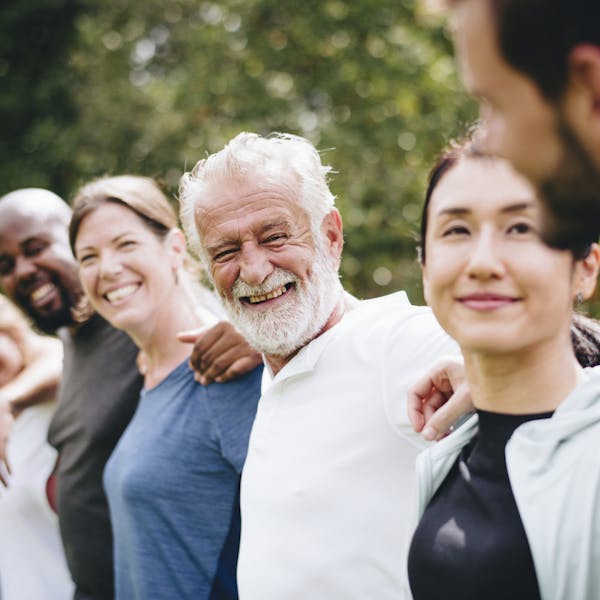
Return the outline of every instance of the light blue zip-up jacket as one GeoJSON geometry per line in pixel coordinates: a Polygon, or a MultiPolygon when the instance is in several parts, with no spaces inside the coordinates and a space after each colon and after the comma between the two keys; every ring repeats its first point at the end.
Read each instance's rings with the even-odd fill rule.
{"type": "MultiPolygon", "coordinates": [[[[600,368],[585,370],[586,379],[561,404],[550,419],[534,420],[517,427],[507,445],[505,453],[510,482],[532,553],[542,600],[600,600],[600,368]]],[[[477,432],[478,417],[474,415],[450,436],[420,454],[417,459],[417,523],[436,490],[443,481],[463,448],[477,432]]]]}

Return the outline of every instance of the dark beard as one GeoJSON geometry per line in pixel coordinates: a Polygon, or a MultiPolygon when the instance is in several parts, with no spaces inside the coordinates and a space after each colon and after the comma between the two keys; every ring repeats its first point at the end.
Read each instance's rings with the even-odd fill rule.
{"type": "Polygon", "coordinates": [[[41,314],[34,309],[29,303],[22,301],[22,299],[17,299],[17,304],[30,318],[37,329],[44,333],[53,335],[62,327],[73,325],[76,322],[73,315],[72,306],[74,301],[64,289],[60,287],[62,300],[60,308],[47,314],[41,314]]]}
{"type": "Polygon", "coordinates": [[[559,117],[557,130],[562,142],[563,156],[554,176],[540,183],[539,189],[546,208],[542,236],[545,242],[554,247],[561,249],[570,249],[576,252],[598,240],[600,232],[600,172],[578,140],[563,119],[559,117]]]}
{"type": "Polygon", "coordinates": [[[35,325],[41,332],[53,335],[62,327],[73,325],[75,321],[69,307],[64,306],[59,310],[46,315],[40,315],[29,311],[29,315],[35,325]]]}

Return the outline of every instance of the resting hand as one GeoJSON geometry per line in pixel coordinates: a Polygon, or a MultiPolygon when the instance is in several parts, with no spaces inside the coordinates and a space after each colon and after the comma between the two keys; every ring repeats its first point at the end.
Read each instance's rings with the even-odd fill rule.
{"type": "Polygon", "coordinates": [[[10,466],[7,457],[7,446],[14,422],[14,417],[10,403],[0,398],[0,483],[6,487],[8,486],[8,476],[11,472],[10,466]]]}
{"type": "Polygon", "coordinates": [[[424,438],[431,441],[441,439],[447,434],[451,427],[459,418],[473,409],[470,393],[465,377],[464,366],[461,360],[454,358],[448,358],[439,362],[424,376],[415,383],[408,391],[408,415],[414,430],[422,433],[424,438]]]}
{"type": "Polygon", "coordinates": [[[190,365],[193,370],[196,381],[204,385],[214,382],[224,382],[238,377],[258,366],[262,361],[261,355],[253,349],[231,323],[222,321],[213,326],[179,333],[177,337],[182,343],[195,343],[190,358],[190,365]]]}

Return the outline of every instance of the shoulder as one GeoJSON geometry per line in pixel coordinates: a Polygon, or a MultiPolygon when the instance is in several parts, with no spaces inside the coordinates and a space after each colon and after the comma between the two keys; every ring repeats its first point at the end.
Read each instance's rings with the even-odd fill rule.
{"type": "Polygon", "coordinates": [[[258,398],[260,394],[263,369],[263,365],[261,364],[250,371],[236,378],[224,383],[212,383],[205,388],[208,399],[238,399],[241,397],[249,398],[254,397],[258,398]]]}
{"type": "Polygon", "coordinates": [[[402,338],[404,344],[411,341],[417,342],[422,341],[429,343],[435,338],[449,339],[435,318],[430,308],[426,306],[416,306],[411,304],[405,292],[397,292],[392,294],[372,299],[361,301],[357,308],[347,315],[347,328],[352,332],[379,340],[386,339],[402,338]]]}

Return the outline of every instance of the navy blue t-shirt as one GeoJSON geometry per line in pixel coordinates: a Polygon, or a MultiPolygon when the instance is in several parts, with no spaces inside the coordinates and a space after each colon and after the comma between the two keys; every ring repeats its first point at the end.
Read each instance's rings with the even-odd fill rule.
{"type": "Polygon", "coordinates": [[[260,394],[262,367],[228,383],[202,386],[195,382],[186,360],[153,389],[142,391],[138,409],[107,464],[104,479],[112,518],[115,556],[115,583],[117,599],[169,599],[238,598],[235,577],[239,539],[239,481],[247,450],[248,440],[260,394]]]}

